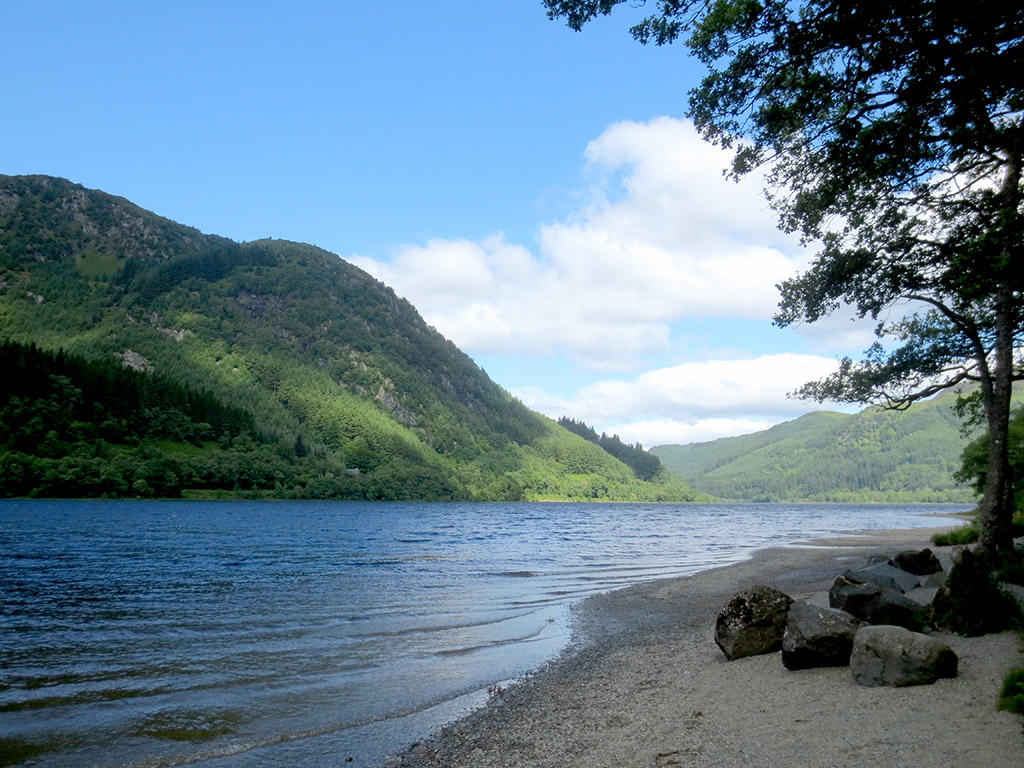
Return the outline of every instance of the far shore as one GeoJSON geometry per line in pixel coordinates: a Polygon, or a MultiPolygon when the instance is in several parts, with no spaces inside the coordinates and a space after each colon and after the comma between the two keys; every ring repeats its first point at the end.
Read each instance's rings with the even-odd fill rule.
{"type": "Polygon", "coordinates": [[[1024,754],[1022,717],[995,709],[1005,673],[1024,664],[1021,636],[1013,631],[971,639],[936,632],[960,656],[959,676],[927,687],[869,688],[855,684],[847,667],[788,672],[776,653],[728,662],[712,641],[716,613],[738,591],[756,584],[773,585],[795,598],[828,605],[827,589],[838,572],[861,565],[869,555],[932,547],[948,569],[949,549],[931,546],[931,534],[951,528],[953,523],[932,529],[874,531],[760,551],[747,561],[685,577],[654,582],[590,597],[575,606],[574,644],[560,658],[492,698],[488,706],[390,760],[388,765],[414,768],[567,768],[589,766],[604,768],[747,768],[940,767],[1018,768],[1024,754]]]}

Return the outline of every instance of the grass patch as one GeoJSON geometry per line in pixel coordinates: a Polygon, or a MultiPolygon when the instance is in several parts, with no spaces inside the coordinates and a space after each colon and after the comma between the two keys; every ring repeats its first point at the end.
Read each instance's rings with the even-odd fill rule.
{"type": "Polygon", "coordinates": [[[112,276],[118,272],[123,261],[113,254],[104,254],[91,250],[84,250],[76,262],[77,271],[84,277],[96,279],[112,276]]]}
{"type": "Polygon", "coordinates": [[[973,522],[947,532],[940,533],[933,535],[932,542],[937,546],[952,546],[965,545],[974,543],[978,540],[980,533],[977,523],[973,522]]]}
{"type": "Polygon", "coordinates": [[[998,703],[998,709],[1012,712],[1017,714],[1024,715],[1024,668],[1018,668],[1010,672],[1005,679],[998,703]]]}
{"type": "MultiPolygon", "coordinates": [[[[933,535],[932,542],[937,546],[949,546],[968,545],[977,542],[980,535],[980,518],[976,515],[969,523],[949,531],[933,535]]],[[[1014,538],[1024,536],[1024,513],[1016,512],[1011,521],[1011,533],[1014,538]]]]}

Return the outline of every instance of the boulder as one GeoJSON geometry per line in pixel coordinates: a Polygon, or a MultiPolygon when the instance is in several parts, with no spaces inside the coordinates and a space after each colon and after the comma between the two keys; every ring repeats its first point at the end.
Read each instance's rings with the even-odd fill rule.
{"type": "Polygon", "coordinates": [[[905,686],[930,684],[941,678],[951,678],[957,675],[958,657],[949,646],[927,635],[894,626],[868,626],[858,630],[855,636],[850,662],[851,671],[856,683],[867,686],[905,686]]]}
{"type": "Polygon", "coordinates": [[[875,563],[854,571],[847,571],[845,575],[861,582],[873,583],[903,593],[909,592],[919,587],[922,583],[914,575],[887,563],[875,563]]]}
{"type": "Polygon", "coordinates": [[[772,587],[760,585],[736,594],[717,616],[715,631],[715,642],[729,660],[776,651],[781,648],[789,609],[793,601],[791,597],[772,587]]]}
{"type": "Polygon", "coordinates": [[[893,559],[893,564],[904,571],[917,576],[925,576],[942,572],[943,568],[937,557],[928,547],[919,551],[906,551],[898,553],[893,559]]]}
{"type": "Polygon", "coordinates": [[[829,592],[829,603],[831,607],[848,612],[857,618],[869,624],[891,624],[915,630],[923,629],[927,626],[922,613],[922,606],[899,592],[873,583],[866,583],[856,580],[847,574],[836,578],[829,592]]]}
{"type": "Polygon", "coordinates": [[[816,606],[804,601],[797,601],[790,606],[782,647],[782,661],[786,668],[793,670],[827,666],[843,666],[849,664],[855,633],[866,624],[845,611],[816,606]]]}

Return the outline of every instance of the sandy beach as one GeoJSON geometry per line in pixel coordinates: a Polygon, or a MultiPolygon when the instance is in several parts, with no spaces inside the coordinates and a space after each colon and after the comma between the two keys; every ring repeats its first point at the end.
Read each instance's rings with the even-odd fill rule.
{"type": "MultiPolygon", "coordinates": [[[[996,710],[996,698],[1007,670],[1024,664],[1021,636],[1011,632],[971,639],[936,632],[959,655],[959,676],[927,686],[870,688],[855,684],[848,667],[787,671],[777,653],[728,662],[713,641],[714,617],[736,592],[756,584],[769,584],[795,597],[828,606],[827,589],[838,572],[861,566],[869,555],[930,546],[931,529],[880,532],[763,551],[749,561],[687,577],[650,583],[589,598],[577,606],[574,645],[555,661],[491,699],[490,705],[390,761],[391,767],[568,768],[573,766],[660,768],[680,766],[765,768],[914,767],[1000,768],[1024,766],[1024,733],[1021,716],[996,710]]],[[[948,550],[935,549],[948,568],[948,550]]],[[[927,602],[929,593],[911,596],[927,602]]]]}

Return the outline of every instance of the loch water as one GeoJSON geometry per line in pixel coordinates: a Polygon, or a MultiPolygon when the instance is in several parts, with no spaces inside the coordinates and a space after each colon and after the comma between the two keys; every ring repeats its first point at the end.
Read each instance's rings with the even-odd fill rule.
{"type": "Polygon", "coordinates": [[[487,700],[487,687],[514,679],[556,655],[569,641],[571,604],[587,595],[654,579],[688,574],[744,559],[757,549],[865,529],[927,527],[949,523],[930,515],[967,510],[961,505],[671,504],[480,504],[264,502],[0,501],[0,753],[7,764],[70,768],[198,766],[203,768],[369,766],[487,700]]]}

